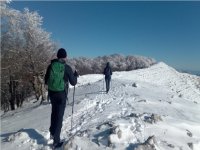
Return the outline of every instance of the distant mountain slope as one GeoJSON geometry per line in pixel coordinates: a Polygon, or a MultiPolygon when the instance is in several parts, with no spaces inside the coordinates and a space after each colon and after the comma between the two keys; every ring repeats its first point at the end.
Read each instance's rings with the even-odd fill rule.
{"type": "Polygon", "coordinates": [[[166,88],[168,88],[175,92],[177,92],[178,96],[186,98],[189,100],[194,101],[199,101],[200,89],[200,77],[198,76],[193,75],[185,73],[181,73],[177,71],[173,68],[169,66],[162,62],[145,69],[140,70],[136,70],[132,72],[133,73],[128,75],[130,76],[124,75],[122,75],[127,73],[125,72],[117,72],[117,74],[120,74],[115,78],[126,76],[126,78],[131,79],[142,81],[154,84],[163,86],[166,88]]]}
{"type": "Polygon", "coordinates": [[[178,71],[182,73],[186,73],[194,75],[196,75],[200,76],[200,71],[198,71],[186,70],[178,69],[178,71]]]}

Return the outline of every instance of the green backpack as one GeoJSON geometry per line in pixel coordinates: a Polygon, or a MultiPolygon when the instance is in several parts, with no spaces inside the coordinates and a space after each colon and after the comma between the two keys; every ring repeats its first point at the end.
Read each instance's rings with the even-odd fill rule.
{"type": "Polygon", "coordinates": [[[53,62],[51,65],[50,78],[49,76],[48,85],[48,89],[52,91],[64,91],[65,87],[64,76],[65,66],[66,65],[59,62],[53,62]]]}

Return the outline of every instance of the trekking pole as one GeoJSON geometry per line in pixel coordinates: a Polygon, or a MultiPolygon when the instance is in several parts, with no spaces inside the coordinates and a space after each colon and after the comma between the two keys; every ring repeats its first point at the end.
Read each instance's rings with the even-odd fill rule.
{"type": "MultiPolygon", "coordinates": [[[[67,91],[67,95],[68,95],[70,91],[70,87],[68,85],[67,91]]],[[[69,100],[67,97],[67,104],[70,105],[69,100]]]]}
{"type": "Polygon", "coordinates": [[[101,91],[104,91],[104,74],[103,77],[103,90],[101,91]]]}
{"type": "Polygon", "coordinates": [[[112,89],[112,78],[110,78],[110,89],[112,89]]]}
{"type": "Polygon", "coordinates": [[[72,111],[71,124],[71,129],[72,131],[73,123],[73,119],[74,107],[74,101],[75,91],[75,87],[74,85],[73,98],[72,107],[72,111]]]}

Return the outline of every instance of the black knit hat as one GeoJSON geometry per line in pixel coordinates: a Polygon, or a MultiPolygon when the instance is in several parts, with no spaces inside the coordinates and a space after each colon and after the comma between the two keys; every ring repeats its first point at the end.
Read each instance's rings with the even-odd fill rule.
{"type": "Polygon", "coordinates": [[[66,50],[62,48],[60,48],[57,53],[57,58],[66,58],[67,54],[66,50]]]}

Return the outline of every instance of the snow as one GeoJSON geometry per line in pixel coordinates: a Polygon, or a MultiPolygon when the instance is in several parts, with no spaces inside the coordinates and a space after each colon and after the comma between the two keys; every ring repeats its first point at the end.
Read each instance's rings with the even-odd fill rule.
{"type": "MultiPolygon", "coordinates": [[[[184,73],[180,73],[166,64],[162,62],[149,68],[125,72],[114,72],[112,77],[111,88],[108,94],[105,94],[105,84],[103,75],[96,74],[80,76],[76,85],[74,110],[73,119],[73,127],[71,131],[71,108],[73,93],[73,88],[71,87],[68,95],[69,103],[66,107],[63,123],[61,139],[70,140],[65,146],[65,150],[100,150],[104,149],[109,150],[113,149],[118,150],[143,150],[151,149],[166,150],[170,149],[179,150],[194,150],[200,150],[200,77],[184,73]],[[72,139],[70,134],[76,134],[72,139]],[[154,138],[150,139],[151,135],[154,138]]],[[[18,149],[23,150],[37,150],[39,149],[50,150],[52,142],[48,131],[50,122],[51,106],[47,101],[39,106],[40,102],[34,103],[35,99],[31,98],[21,109],[1,115],[1,148],[8,150],[18,149]]]]}

